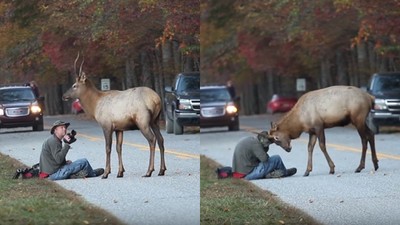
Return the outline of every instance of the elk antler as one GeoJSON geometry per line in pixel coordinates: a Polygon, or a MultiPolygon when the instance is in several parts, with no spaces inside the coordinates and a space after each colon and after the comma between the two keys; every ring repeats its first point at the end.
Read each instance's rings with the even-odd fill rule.
{"type": "Polygon", "coordinates": [[[84,55],[83,57],[82,62],[80,66],[79,75],[80,78],[82,75],[82,68],[84,61],[84,55]]]}
{"type": "Polygon", "coordinates": [[[79,52],[78,52],[77,56],[74,62],[74,70],[75,74],[77,77],[78,79],[80,75],[81,74],[77,74],[76,65],[77,62],[79,58],[80,54],[79,52]]]}

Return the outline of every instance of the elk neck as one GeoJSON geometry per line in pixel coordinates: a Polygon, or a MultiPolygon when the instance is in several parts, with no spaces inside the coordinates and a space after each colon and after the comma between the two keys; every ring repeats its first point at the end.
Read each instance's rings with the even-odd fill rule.
{"type": "Polygon", "coordinates": [[[91,116],[93,117],[95,115],[95,111],[97,106],[98,101],[101,97],[103,93],[95,87],[91,81],[87,80],[86,81],[86,89],[84,93],[83,92],[79,98],[85,112],[86,113],[91,116]]]}
{"type": "Polygon", "coordinates": [[[277,123],[278,127],[279,127],[279,131],[283,131],[289,134],[289,136],[291,139],[295,139],[299,137],[303,131],[303,127],[300,121],[299,122],[299,117],[294,107],[293,109],[284,115],[277,123]]]}

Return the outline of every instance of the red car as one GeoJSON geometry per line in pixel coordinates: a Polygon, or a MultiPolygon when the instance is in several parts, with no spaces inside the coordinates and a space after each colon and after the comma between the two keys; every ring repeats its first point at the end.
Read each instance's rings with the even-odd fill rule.
{"type": "Polygon", "coordinates": [[[71,108],[71,110],[73,114],[76,114],[84,112],[84,111],[80,103],[79,99],[77,99],[72,103],[71,108]]]}
{"type": "Polygon", "coordinates": [[[271,99],[267,104],[267,112],[271,114],[278,112],[286,112],[292,109],[293,107],[296,103],[298,99],[295,97],[290,97],[282,96],[275,94],[274,94],[271,99]]]}

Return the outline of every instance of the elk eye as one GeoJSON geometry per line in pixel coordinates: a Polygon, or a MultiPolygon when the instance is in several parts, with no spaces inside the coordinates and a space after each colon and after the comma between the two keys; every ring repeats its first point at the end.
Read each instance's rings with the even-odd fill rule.
{"type": "Polygon", "coordinates": [[[71,87],[74,89],[78,86],[75,84],[71,87]]]}

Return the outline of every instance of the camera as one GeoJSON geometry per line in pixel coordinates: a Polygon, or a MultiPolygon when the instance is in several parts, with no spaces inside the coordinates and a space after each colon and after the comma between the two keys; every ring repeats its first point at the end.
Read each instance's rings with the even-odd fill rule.
{"type": "Polygon", "coordinates": [[[75,130],[73,130],[69,133],[66,134],[70,137],[70,140],[68,141],[65,139],[63,139],[64,142],[70,144],[71,144],[76,141],[76,138],[75,137],[77,133],[75,130]]]}

